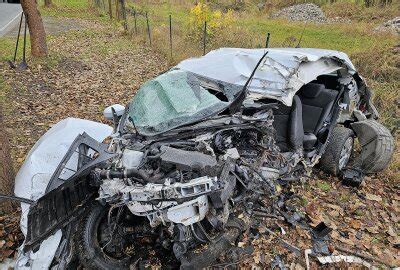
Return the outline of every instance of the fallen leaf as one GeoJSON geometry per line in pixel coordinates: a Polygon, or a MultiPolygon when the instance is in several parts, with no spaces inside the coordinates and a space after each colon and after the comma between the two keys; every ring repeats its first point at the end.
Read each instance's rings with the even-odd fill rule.
{"type": "Polygon", "coordinates": [[[387,232],[390,236],[397,236],[397,235],[394,231],[393,229],[389,224],[387,232]]]}
{"type": "Polygon", "coordinates": [[[374,201],[380,202],[382,201],[382,197],[381,196],[368,193],[366,195],[366,199],[374,201]]]}
{"type": "Polygon", "coordinates": [[[361,222],[359,220],[353,219],[349,222],[351,227],[355,229],[360,229],[361,227],[361,222]]]}

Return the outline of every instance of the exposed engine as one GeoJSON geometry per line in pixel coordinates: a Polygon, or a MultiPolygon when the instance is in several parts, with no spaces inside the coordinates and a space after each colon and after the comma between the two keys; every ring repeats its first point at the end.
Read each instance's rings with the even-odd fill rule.
{"type": "Polygon", "coordinates": [[[111,150],[121,154],[105,168],[95,170],[91,176],[100,185],[98,200],[111,206],[110,212],[115,207],[126,206],[133,215],[147,218],[149,230],[162,227],[162,236],[166,238],[164,245],[171,246],[176,258],[180,259],[182,266],[195,267],[205,267],[209,262],[214,260],[250,225],[248,216],[251,212],[253,205],[272,196],[275,191],[274,182],[286,168],[287,160],[278,150],[274,142],[274,130],[272,126],[272,112],[265,112],[262,118],[230,119],[231,123],[224,128],[214,132],[212,126],[198,133],[188,132],[177,139],[166,139],[155,141],[144,141],[138,136],[123,137],[114,138],[109,145],[111,150]],[[218,243],[224,247],[204,252],[203,256],[193,256],[192,251],[200,244],[214,242],[213,248],[218,243]]]}

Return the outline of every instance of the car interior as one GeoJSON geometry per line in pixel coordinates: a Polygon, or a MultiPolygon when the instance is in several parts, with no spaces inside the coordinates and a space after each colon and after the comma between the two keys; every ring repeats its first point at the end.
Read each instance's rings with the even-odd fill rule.
{"type": "Polygon", "coordinates": [[[312,155],[315,148],[319,142],[324,143],[328,131],[325,124],[330,121],[332,114],[334,104],[338,94],[339,85],[337,80],[338,76],[326,75],[321,75],[316,80],[305,85],[299,90],[295,96],[291,107],[286,106],[282,104],[278,105],[274,112],[274,121],[273,125],[276,130],[276,137],[277,143],[283,153],[292,150],[296,150],[303,147],[306,155],[312,155]]]}
{"type": "MultiPolygon", "coordinates": [[[[335,73],[318,76],[315,80],[303,86],[293,98],[292,106],[290,107],[271,99],[266,99],[258,100],[258,104],[266,104],[273,105],[274,120],[273,125],[276,131],[276,141],[278,146],[282,152],[288,152],[303,148],[306,156],[311,157],[315,152],[316,147],[320,144],[325,142],[328,133],[325,123],[329,122],[332,115],[334,103],[339,93],[340,84],[338,83],[339,73],[335,73]]],[[[204,88],[222,101],[228,101],[228,98],[224,95],[222,90],[216,88],[204,83],[204,78],[200,77],[204,88]]],[[[246,112],[251,114],[255,112],[250,108],[246,108],[246,112]]],[[[222,114],[228,114],[230,110],[226,110],[222,114]]]]}

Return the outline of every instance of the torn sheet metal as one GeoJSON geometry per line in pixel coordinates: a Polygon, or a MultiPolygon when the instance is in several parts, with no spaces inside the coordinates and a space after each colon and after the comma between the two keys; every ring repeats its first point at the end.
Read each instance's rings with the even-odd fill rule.
{"type": "MultiPolygon", "coordinates": [[[[291,107],[293,96],[303,85],[312,81],[319,75],[328,74],[343,68],[351,74],[356,73],[355,68],[346,54],[341,52],[321,49],[295,48],[276,48],[272,49],[268,49],[268,54],[256,72],[249,88],[249,99],[271,98],[276,99],[291,107]]],[[[189,71],[201,76],[230,83],[237,85],[244,86],[257,63],[267,49],[222,48],[210,52],[206,55],[200,58],[194,58],[183,61],[177,65],[177,68],[189,71]]]]}
{"type": "Polygon", "coordinates": [[[23,270],[50,269],[50,266],[57,250],[62,237],[62,233],[59,229],[55,234],[49,237],[41,243],[40,249],[36,252],[31,251],[27,253],[22,252],[23,246],[20,247],[18,251],[18,256],[14,268],[16,270],[23,270]]]}
{"type": "MultiPolygon", "coordinates": [[[[97,140],[101,141],[112,133],[112,128],[107,125],[91,121],[74,118],[68,118],[59,122],[55,125],[40,138],[29,152],[15,179],[15,195],[32,200],[36,200],[44,195],[46,188],[51,177],[55,170],[77,135],[85,132],[97,140]]],[[[26,264],[26,262],[34,262],[40,257],[40,265],[50,265],[54,255],[50,254],[48,250],[56,250],[61,238],[61,231],[57,231],[54,235],[48,237],[46,241],[42,243],[40,249],[34,253],[30,252],[25,254],[22,251],[24,244],[20,247],[15,269],[43,269],[41,268],[34,268],[34,264],[26,264]],[[39,256],[44,252],[46,256],[39,256]]],[[[27,232],[27,218],[29,210],[29,204],[21,203],[22,214],[21,217],[21,229],[25,237],[27,232]]]]}

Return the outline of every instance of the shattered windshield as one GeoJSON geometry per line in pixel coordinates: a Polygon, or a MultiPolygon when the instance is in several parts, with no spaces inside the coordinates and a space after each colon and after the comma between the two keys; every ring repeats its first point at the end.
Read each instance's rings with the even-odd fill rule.
{"type": "Polygon", "coordinates": [[[150,136],[158,134],[186,124],[192,123],[213,115],[223,110],[229,103],[220,100],[200,85],[200,81],[190,72],[179,70],[172,70],[157,77],[143,84],[138,91],[130,104],[128,113],[138,132],[143,135],[150,136]]]}

